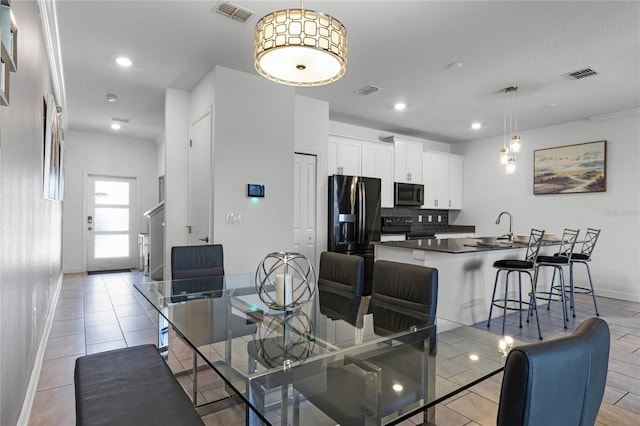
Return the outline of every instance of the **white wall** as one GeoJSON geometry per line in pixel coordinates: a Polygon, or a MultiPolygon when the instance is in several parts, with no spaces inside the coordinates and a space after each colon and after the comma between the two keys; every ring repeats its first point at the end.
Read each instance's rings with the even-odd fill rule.
{"type": "Polygon", "coordinates": [[[165,241],[165,277],[170,275],[170,247],[186,244],[188,153],[187,144],[190,120],[211,105],[213,113],[212,154],[213,159],[212,182],[212,242],[224,244],[225,255],[225,272],[230,273],[254,272],[261,259],[270,252],[290,250],[292,245],[293,208],[294,108],[294,89],[268,81],[260,77],[221,67],[214,67],[190,93],[169,89],[167,93],[165,112],[166,182],[167,187],[165,241]],[[256,202],[246,196],[247,183],[265,184],[266,197],[256,202]],[[226,224],[226,213],[241,214],[241,224],[226,224]]]}
{"type": "Polygon", "coordinates": [[[326,175],[328,156],[329,106],[326,102],[300,96],[295,96],[295,152],[316,155],[317,182],[316,213],[316,259],[320,259],[320,253],[326,250],[328,242],[327,228],[328,194],[328,180],[326,175]]]}
{"type": "MultiPolygon", "coordinates": [[[[13,1],[12,8],[19,27],[18,48],[19,56],[18,71],[10,74],[10,106],[0,106],[0,425],[17,425],[28,388],[32,398],[36,379],[30,384],[30,380],[38,355],[42,356],[45,342],[43,337],[48,317],[53,314],[54,301],[61,275],[62,202],[43,199],[43,97],[53,92],[47,55],[36,2],[13,1]]],[[[26,419],[31,399],[27,398],[22,419],[26,419]]]]}
{"type": "Polygon", "coordinates": [[[188,164],[189,114],[189,92],[173,89],[167,89],[165,99],[165,218],[164,245],[165,249],[163,278],[170,278],[170,259],[171,247],[176,246],[187,245],[187,234],[184,227],[188,224],[188,212],[187,208],[188,196],[187,192],[188,184],[187,168],[188,164]]]}
{"type": "Polygon", "coordinates": [[[294,133],[294,88],[278,84],[260,77],[216,66],[215,75],[213,179],[213,241],[224,244],[225,258],[225,271],[232,273],[255,271],[260,261],[270,252],[291,250],[293,239],[293,201],[294,133]],[[247,183],[265,184],[265,197],[255,203],[245,195],[247,183]],[[239,213],[242,219],[239,225],[225,224],[226,213],[239,213]]]}
{"type": "MultiPolygon", "coordinates": [[[[494,223],[500,211],[507,210],[514,216],[514,233],[528,234],[532,226],[560,236],[564,228],[579,228],[583,234],[587,227],[601,228],[602,232],[594,251],[591,267],[597,294],[629,300],[640,301],[640,252],[637,244],[640,239],[640,143],[640,118],[637,114],[598,122],[580,121],[522,132],[523,152],[518,155],[517,163],[518,169],[514,175],[505,175],[498,163],[498,153],[502,145],[502,136],[453,145],[452,151],[465,155],[464,170],[464,207],[454,223],[475,225],[477,235],[496,235],[506,232],[507,226],[504,220],[499,226],[494,223]],[[606,166],[606,192],[583,194],[533,195],[533,150],[607,139],[606,166]]],[[[576,280],[583,281],[586,274],[578,266],[576,280]]]]}
{"type": "Polygon", "coordinates": [[[164,132],[155,140],[156,150],[156,175],[159,177],[165,174],[166,150],[166,145],[164,132]]]}
{"type": "Polygon", "coordinates": [[[151,141],[77,132],[67,132],[65,141],[67,150],[67,165],[65,183],[65,199],[63,213],[64,224],[63,229],[63,268],[65,272],[85,272],[85,249],[84,232],[86,228],[84,197],[85,179],[88,174],[128,177],[136,177],[138,186],[138,228],[137,232],[148,232],[148,220],[142,214],[157,204],[158,182],[156,164],[157,146],[151,141]]]}

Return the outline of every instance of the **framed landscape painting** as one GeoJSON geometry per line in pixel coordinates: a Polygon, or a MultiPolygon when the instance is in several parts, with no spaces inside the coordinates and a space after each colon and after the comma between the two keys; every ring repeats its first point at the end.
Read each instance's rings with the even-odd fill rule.
{"type": "Polygon", "coordinates": [[[606,141],[599,141],[538,150],[534,150],[534,195],[599,192],[606,192],[606,141]]]}

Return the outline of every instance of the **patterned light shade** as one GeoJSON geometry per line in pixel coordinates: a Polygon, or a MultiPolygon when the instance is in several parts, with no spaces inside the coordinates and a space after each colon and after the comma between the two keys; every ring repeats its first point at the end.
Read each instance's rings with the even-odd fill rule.
{"type": "Polygon", "coordinates": [[[329,15],[305,9],[287,9],[275,11],[266,15],[258,21],[255,29],[254,66],[261,75],[279,83],[298,86],[317,86],[331,83],[341,78],[346,73],[347,39],[347,31],[342,23],[329,15]]]}

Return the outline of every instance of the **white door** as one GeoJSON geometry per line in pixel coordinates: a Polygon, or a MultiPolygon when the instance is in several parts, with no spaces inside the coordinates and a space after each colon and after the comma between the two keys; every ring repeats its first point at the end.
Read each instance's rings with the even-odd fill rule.
{"type": "Polygon", "coordinates": [[[189,166],[188,197],[188,205],[189,223],[186,229],[188,236],[188,245],[207,244],[211,238],[210,231],[211,204],[211,110],[210,107],[192,122],[190,132],[189,166]]]}
{"type": "Polygon", "coordinates": [[[87,213],[86,222],[87,271],[93,271],[135,268],[138,253],[137,248],[137,186],[135,178],[114,177],[94,175],[89,175],[87,181],[87,191],[85,196],[87,213]]]}
{"type": "Polygon", "coordinates": [[[294,167],[294,220],[293,229],[294,238],[293,251],[300,253],[306,256],[315,268],[316,264],[316,165],[316,156],[296,153],[294,167]]]}

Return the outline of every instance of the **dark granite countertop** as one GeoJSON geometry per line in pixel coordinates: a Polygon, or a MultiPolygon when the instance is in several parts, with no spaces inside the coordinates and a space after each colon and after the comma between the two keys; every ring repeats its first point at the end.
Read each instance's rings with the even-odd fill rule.
{"type": "MultiPolygon", "coordinates": [[[[377,242],[375,244],[379,245],[421,250],[441,252],[454,254],[501,250],[516,249],[526,248],[528,243],[501,241],[495,244],[483,244],[479,238],[450,238],[448,239],[421,239],[402,241],[377,242]]],[[[559,241],[543,241],[543,246],[559,244],[559,241]]]]}

